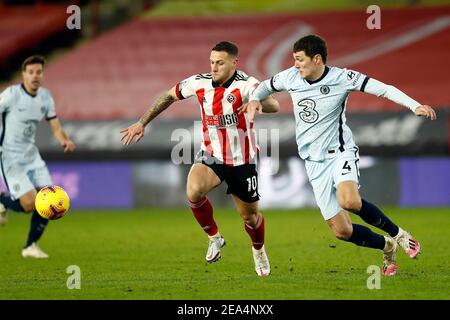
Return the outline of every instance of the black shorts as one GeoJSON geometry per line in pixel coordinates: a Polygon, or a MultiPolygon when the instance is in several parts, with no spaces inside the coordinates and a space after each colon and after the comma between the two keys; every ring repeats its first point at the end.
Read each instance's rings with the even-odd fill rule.
{"type": "Polygon", "coordinates": [[[257,202],[260,198],[258,191],[258,177],[255,163],[249,163],[238,166],[229,166],[220,161],[216,158],[212,156],[206,151],[200,150],[197,154],[195,161],[197,163],[201,163],[211,168],[219,178],[221,182],[225,181],[228,185],[227,194],[233,194],[243,201],[249,203],[257,202]]]}

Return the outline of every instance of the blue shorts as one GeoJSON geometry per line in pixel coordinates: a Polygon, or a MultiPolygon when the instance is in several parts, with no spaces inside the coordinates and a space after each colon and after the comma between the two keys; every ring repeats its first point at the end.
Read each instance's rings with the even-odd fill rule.
{"type": "Polygon", "coordinates": [[[38,189],[52,184],[50,173],[44,162],[40,167],[32,168],[28,168],[24,165],[16,162],[3,161],[6,159],[2,158],[1,161],[1,172],[2,178],[10,193],[10,194],[13,199],[18,199],[28,192],[34,189],[38,189]]]}
{"type": "Polygon", "coordinates": [[[305,160],[306,171],[313,189],[316,201],[325,220],[329,220],[342,210],[337,199],[337,185],[344,181],[355,181],[359,186],[359,168],[358,164],[359,160],[359,150],[356,146],[342,152],[339,152],[335,157],[318,162],[305,160]]]}

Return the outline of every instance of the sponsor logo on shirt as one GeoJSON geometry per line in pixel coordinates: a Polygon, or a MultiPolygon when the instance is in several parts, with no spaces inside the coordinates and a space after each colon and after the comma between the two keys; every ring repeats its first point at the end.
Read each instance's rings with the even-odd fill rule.
{"type": "Polygon", "coordinates": [[[238,117],[237,113],[231,113],[233,114],[212,115],[206,115],[205,118],[206,125],[210,127],[224,127],[233,126],[237,125],[238,121],[238,117]]]}
{"type": "Polygon", "coordinates": [[[349,71],[347,74],[347,79],[350,81],[354,79],[354,81],[352,83],[353,86],[355,86],[361,76],[361,73],[357,73],[353,71],[349,71]],[[356,79],[355,77],[356,75],[356,79]]]}
{"type": "Polygon", "coordinates": [[[355,76],[356,75],[354,71],[349,71],[347,74],[347,78],[348,80],[352,80],[355,76]]]}

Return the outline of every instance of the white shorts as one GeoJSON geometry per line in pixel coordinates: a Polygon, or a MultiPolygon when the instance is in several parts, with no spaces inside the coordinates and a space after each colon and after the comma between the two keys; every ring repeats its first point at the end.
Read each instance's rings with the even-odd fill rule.
{"type": "Polygon", "coordinates": [[[341,211],[342,209],[339,204],[336,193],[338,183],[345,181],[355,181],[359,186],[359,169],[358,165],[359,159],[359,150],[356,146],[342,152],[339,152],[335,157],[319,162],[305,160],[306,171],[313,189],[316,201],[325,220],[329,220],[341,211]]]}
{"type": "Polygon", "coordinates": [[[1,161],[1,173],[3,180],[9,191],[11,196],[14,200],[19,198],[31,190],[47,186],[52,184],[50,173],[46,165],[31,169],[27,168],[23,165],[19,163],[10,163],[6,165],[7,161],[1,161]]]}

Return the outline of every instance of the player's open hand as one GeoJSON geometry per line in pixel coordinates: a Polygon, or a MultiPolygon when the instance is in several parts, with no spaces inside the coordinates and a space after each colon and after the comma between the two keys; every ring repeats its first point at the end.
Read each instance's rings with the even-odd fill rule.
{"type": "Polygon", "coordinates": [[[63,150],[64,148],[64,153],[70,152],[74,152],[76,147],[76,146],[73,141],[72,141],[69,139],[65,141],[62,144],[63,150]]]}
{"type": "Polygon", "coordinates": [[[417,107],[415,111],[415,114],[418,116],[423,116],[431,120],[436,120],[437,117],[435,111],[430,106],[426,105],[422,105],[418,107],[417,107]]]}
{"type": "Polygon", "coordinates": [[[238,113],[240,114],[245,112],[248,113],[248,118],[250,123],[253,123],[254,121],[255,113],[257,109],[260,115],[261,113],[262,115],[262,106],[260,102],[258,101],[249,101],[251,102],[245,104],[238,108],[238,113]]]}
{"type": "Polygon", "coordinates": [[[138,122],[137,122],[127,128],[121,130],[120,133],[122,133],[121,142],[122,140],[123,145],[128,145],[132,143],[134,138],[136,138],[136,143],[140,141],[143,138],[144,134],[144,127],[142,123],[138,122]]]}

